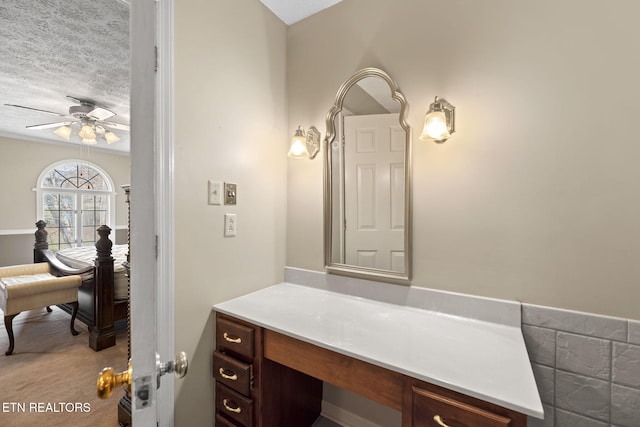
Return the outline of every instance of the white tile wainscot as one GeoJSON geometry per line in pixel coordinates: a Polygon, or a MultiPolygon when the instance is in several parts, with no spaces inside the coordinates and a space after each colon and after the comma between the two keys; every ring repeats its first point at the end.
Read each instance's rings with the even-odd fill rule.
{"type": "Polygon", "coordinates": [[[640,322],[631,320],[528,304],[522,304],[522,328],[545,411],[545,420],[530,420],[529,427],[640,427],[640,322]]]}
{"type": "Polygon", "coordinates": [[[519,303],[404,286],[398,286],[297,269],[286,268],[285,282],[214,306],[215,311],[229,315],[302,341],[486,401],[534,417],[543,418],[543,409],[521,330],[521,308],[519,303]]]}

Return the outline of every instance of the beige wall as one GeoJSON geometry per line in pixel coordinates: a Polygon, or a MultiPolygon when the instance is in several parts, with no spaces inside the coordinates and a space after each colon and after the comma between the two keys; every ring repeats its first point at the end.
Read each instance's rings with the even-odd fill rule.
{"type": "MultiPolygon", "coordinates": [[[[0,197],[0,230],[5,234],[10,233],[14,230],[35,230],[36,214],[36,196],[33,189],[40,174],[45,168],[55,162],[67,159],[74,159],[85,160],[101,167],[113,180],[116,190],[116,226],[127,226],[127,211],[125,198],[120,186],[129,183],[130,160],[128,155],[108,153],[104,151],[73,145],[48,144],[14,139],[0,136],[0,181],[2,188],[2,197],[0,197]]],[[[5,261],[10,263],[22,258],[14,253],[10,254],[6,251],[0,251],[0,265],[5,261]]],[[[28,252],[27,258],[32,261],[32,253],[28,252]]],[[[24,239],[14,236],[13,240],[18,239],[23,243],[24,239]]],[[[7,243],[12,240],[3,239],[0,235],[3,242],[7,243]]],[[[115,230],[111,236],[115,238],[115,230]]]]}
{"type": "MultiPolygon", "coordinates": [[[[340,84],[355,70],[368,66],[381,67],[394,77],[410,104],[408,122],[413,126],[414,160],[414,285],[611,315],[640,319],[640,263],[640,148],[635,129],[640,110],[640,58],[638,54],[640,2],[620,0],[609,8],[594,0],[475,1],[347,0],[288,29],[288,92],[290,125],[315,125],[324,132],[324,118],[340,84]],[[457,132],[443,145],[418,140],[425,111],[436,94],[457,106],[457,132]]],[[[289,161],[287,265],[322,271],[322,159],[309,162],[289,161]]]]}
{"type": "Polygon", "coordinates": [[[286,206],[286,156],[288,132],[286,108],[286,26],[257,1],[215,1],[193,0],[188,2],[175,2],[175,308],[176,349],[186,351],[190,358],[190,374],[177,383],[175,425],[213,425],[213,383],[211,373],[211,358],[214,348],[212,304],[282,281],[285,257],[286,206]],[[207,183],[209,179],[236,183],[238,190],[237,206],[211,206],[207,204],[207,183]],[[237,213],[237,237],[223,237],[224,213],[237,213]]]}

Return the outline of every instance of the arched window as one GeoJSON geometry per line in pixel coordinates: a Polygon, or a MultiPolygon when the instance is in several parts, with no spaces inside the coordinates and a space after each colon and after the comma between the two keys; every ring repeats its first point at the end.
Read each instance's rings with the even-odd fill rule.
{"type": "Polygon", "coordinates": [[[43,219],[47,224],[49,247],[52,251],[69,247],[94,245],[98,237],[97,228],[104,224],[113,227],[114,221],[114,214],[113,210],[115,195],[113,182],[106,172],[94,164],[78,160],[66,160],[49,166],[41,174],[38,179],[36,191],[37,195],[38,219],[43,219]]]}

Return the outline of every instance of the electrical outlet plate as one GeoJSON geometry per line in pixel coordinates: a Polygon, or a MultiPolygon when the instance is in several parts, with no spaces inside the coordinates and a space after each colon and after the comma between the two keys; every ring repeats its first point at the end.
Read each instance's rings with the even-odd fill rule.
{"type": "Polygon", "coordinates": [[[208,205],[221,205],[223,196],[222,186],[222,182],[218,181],[208,180],[208,205]]]}
{"type": "Polygon", "coordinates": [[[225,214],[224,219],[224,235],[227,237],[231,237],[236,236],[237,230],[237,215],[235,214],[225,214]]]}

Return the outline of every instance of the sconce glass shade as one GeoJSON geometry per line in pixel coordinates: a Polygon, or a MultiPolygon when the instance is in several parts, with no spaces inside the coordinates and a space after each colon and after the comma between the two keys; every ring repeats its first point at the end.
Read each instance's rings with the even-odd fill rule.
{"type": "Polygon", "coordinates": [[[104,136],[108,144],[111,144],[119,141],[120,139],[117,135],[112,132],[106,132],[104,136]]]}
{"type": "Polygon", "coordinates": [[[432,139],[438,141],[443,141],[450,137],[450,134],[448,129],[444,112],[440,111],[435,111],[427,114],[426,116],[422,136],[421,134],[420,139],[432,139]]]}
{"type": "Polygon", "coordinates": [[[97,140],[94,138],[83,138],[82,141],[83,144],[89,145],[93,145],[97,144],[97,140]]]}
{"type": "Polygon", "coordinates": [[[70,127],[65,125],[58,128],[54,131],[55,134],[62,138],[66,140],[69,140],[72,132],[70,127]]]}
{"type": "Polygon", "coordinates": [[[307,146],[307,138],[304,134],[303,130],[299,127],[291,141],[291,145],[288,154],[289,157],[294,158],[308,158],[309,154],[307,146]]]}
{"type": "Polygon", "coordinates": [[[446,101],[441,99],[436,96],[434,101],[430,106],[429,110],[426,115],[424,124],[423,131],[419,138],[422,140],[432,140],[438,143],[445,142],[455,130],[455,107],[446,101]]]}
{"type": "Polygon", "coordinates": [[[96,135],[94,131],[90,125],[84,124],[81,129],[79,133],[78,133],[81,138],[86,139],[94,139],[95,141],[96,135]]]}
{"type": "Polygon", "coordinates": [[[292,139],[290,149],[287,155],[292,158],[303,158],[314,159],[320,150],[320,134],[315,126],[311,126],[306,133],[303,129],[299,126],[295,133],[294,137],[292,139]]]}

